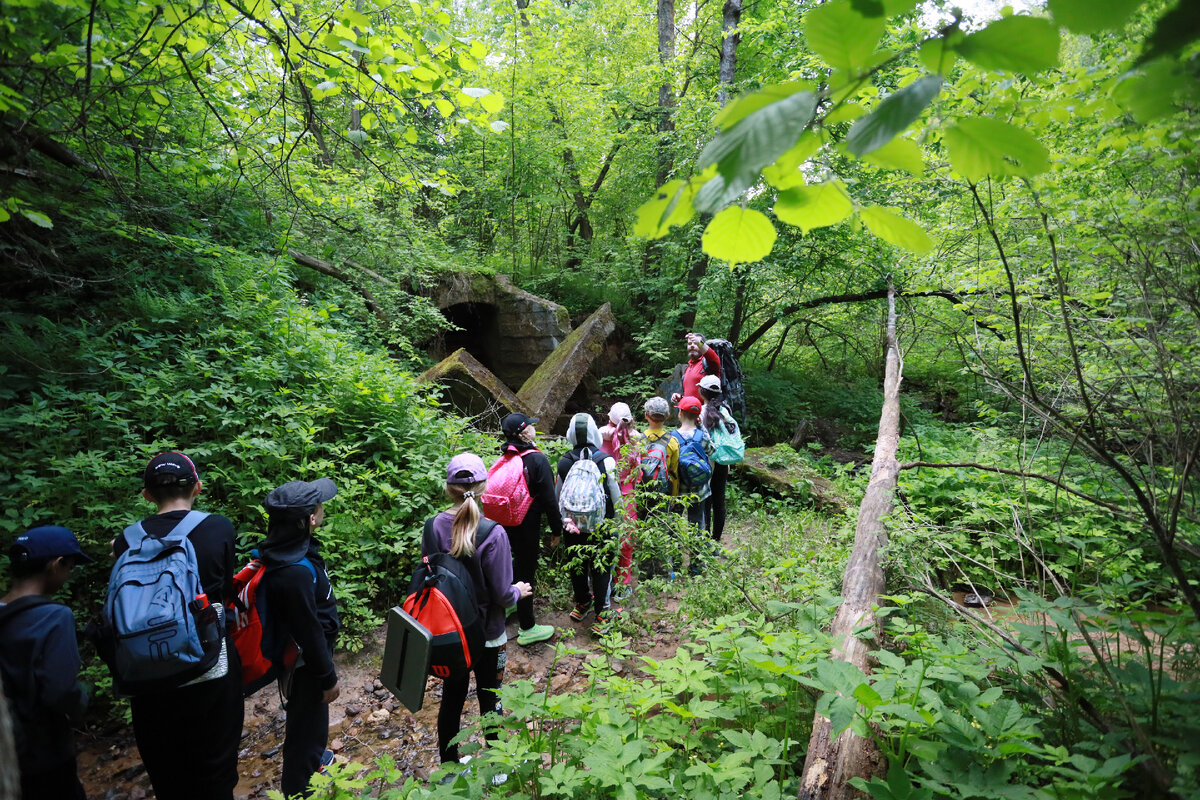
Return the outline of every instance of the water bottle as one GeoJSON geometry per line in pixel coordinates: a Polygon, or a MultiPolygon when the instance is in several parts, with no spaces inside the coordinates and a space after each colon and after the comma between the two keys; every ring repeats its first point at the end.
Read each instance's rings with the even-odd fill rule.
{"type": "Polygon", "coordinates": [[[197,595],[190,605],[192,609],[196,623],[199,637],[203,648],[205,652],[210,652],[212,648],[219,645],[221,639],[220,620],[217,608],[209,603],[206,595],[197,595]]]}

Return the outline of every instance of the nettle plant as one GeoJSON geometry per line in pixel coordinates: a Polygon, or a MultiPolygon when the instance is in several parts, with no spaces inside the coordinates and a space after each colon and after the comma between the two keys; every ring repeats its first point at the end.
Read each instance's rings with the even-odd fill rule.
{"type": "MultiPolygon", "coordinates": [[[[1048,16],[1010,15],[968,32],[960,15],[930,36],[920,29],[913,14],[916,0],[831,0],[806,12],[802,28],[811,56],[792,75],[796,80],[766,87],[728,103],[715,118],[719,133],[700,153],[692,176],[667,182],[639,209],[634,234],[657,240],[700,214],[710,214],[701,241],[705,253],[732,264],[755,262],[771,253],[777,234],[773,220],[755,207],[773,199],[772,213],[777,221],[807,232],[848,221],[904,251],[921,256],[936,245],[923,228],[896,209],[866,201],[867,186],[852,187],[849,175],[839,176],[839,158],[849,158],[886,173],[889,181],[906,172],[915,180],[925,174],[929,152],[947,154],[951,172],[972,187],[991,178],[1031,178],[1049,170],[1052,156],[1037,134],[1049,121],[1035,114],[1026,119],[996,119],[973,99],[976,90],[994,83],[1031,80],[1060,66],[1061,27],[1072,33],[1091,34],[1123,28],[1139,7],[1137,0],[1050,0],[1048,16]]],[[[1179,54],[1199,35],[1184,4],[1162,16],[1127,73],[1111,90],[1116,103],[1142,121],[1164,116],[1200,92],[1200,85],[1179,54]]]]}

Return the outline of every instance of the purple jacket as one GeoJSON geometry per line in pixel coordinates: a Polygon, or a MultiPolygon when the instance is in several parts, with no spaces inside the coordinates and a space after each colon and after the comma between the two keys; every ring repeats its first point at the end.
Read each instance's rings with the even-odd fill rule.
{"type": "MultiPolygon", "coordinates": [[[[490,641],[505,632],[505,608],[515,605],[520,595],[519,591],[513,584],[512,559],[508,535],[503,526],[497,525],[472,558],[462,560],[469,570],[475,585],[477,605],[482,618],[485,638],[490,641]]],[[[445,510],[434,517],[433,529],[441,552],[449,552],[452,540],[451,534],[454,514],[445,510]]],[[[423,551],[422,556],[431,554],[423,551]]]]}

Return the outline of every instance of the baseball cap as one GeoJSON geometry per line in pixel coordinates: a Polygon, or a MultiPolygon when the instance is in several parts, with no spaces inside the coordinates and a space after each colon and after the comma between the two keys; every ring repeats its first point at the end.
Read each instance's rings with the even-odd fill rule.
{"type": "Polygon", "coordinates": [[[656,396],[648,399],[644,405],[644,414],[648,416],[652,416],[665,418],[670,416],[670,408],[666,399],[660,396],[656,396]]]}
{"type": "Polygon", "coordinates": [[[83,552],[74,534],[67,528],[60,526],[40,526],[28,530],[16,538],[10,549],[10,559],[15,562],[46,561],[59,557],[72,556],[83,562],[91,562],[95,560],[83,552]]]}
{"type": "Polygon", "coordinates": [[[476,484],[487,480],[488,473],[483,461],[477,454],[467,452],[454,456],[448,464],[446,483],[451,484],[476,484]]]}
{"type": "Polygon", "coordinates": [[[623,421],[632,421],[633,417],[630,407],[625,402],[617,402],[611,408],[608,415],[609,421],[615,425],[623,421]]]}
{"type": "Polygon", "coordinates": [[[333,481],[327,478],[322,478],[311,482],[293,481],[278,487],[270,492],[262,503],[269,513],[276,512],[311,513],[318,505],[336,496],[337,488],[333,481]]]}
{"type": "Polygon", "coordinates": [[[699,387],[706,390],[714,392],[721,392],[722,389],[720,379],[714,375],[705,375],[699,382],[699,387]]]}
{"type": "Polygon", "coordinates": [[[143,474],[143,484],[145,488],[152,488],[193,485],[199,482],[198,472],[193,461],[186,455],[180,452],[169,451],[160,454],[151,459],[145,468],[143,474]]]}
{"type": "Polygon", "coordinates": [[[701,413],[702,404],[700,400],[691,396],[685,396],[677,403],[677,408],[683,411],[694,413],[701,413]]]}
{"type": "Polygon", "coordinates": [[[521,433],[522,430],[529,425],[538,423],[540,420],[536,417],[531,417],[519,412],[508,414],[502,421],[502,431],[506,436],[513,437],[521,433]]]}

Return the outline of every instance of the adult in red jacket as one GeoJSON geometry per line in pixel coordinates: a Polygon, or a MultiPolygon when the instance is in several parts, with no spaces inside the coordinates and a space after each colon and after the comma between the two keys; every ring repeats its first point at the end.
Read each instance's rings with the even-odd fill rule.
{"type": "Polygon", "coordinates": [[[688,359],[688,363],[683,374],[683,389],[682,394],[676,393],[671,396],[672,405],[677,405],[682,397],[700,397],[699,386],[700,380],[707,375],[715,375],[718,379],[722,378],[720,359],[716,352],[706,344],[704,337],[697,333],[692,332],[685,335],[688,359]]]}

